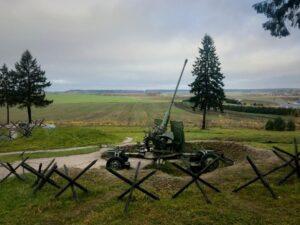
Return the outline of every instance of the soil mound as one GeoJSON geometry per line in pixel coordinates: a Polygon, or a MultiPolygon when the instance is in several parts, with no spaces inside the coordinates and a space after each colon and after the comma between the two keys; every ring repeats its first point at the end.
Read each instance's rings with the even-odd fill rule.
{"type": "Polygon", "coordinates": [[[255,160],[265,160],[266,158],[273,157],[273,155],[272,151],[261,149],[257,149],[240,143],[228,141],[216,141],[210,140],[204,141],[206,140],[202,141],[195,141],[187,142],[185,146],[186,151],[190,152],[192,151],[204,149],[209,150],[213,150],[217,152],[218,153],[223,154],[227,157],[235,161],[235,163],[240,162],[245,160],[247,155],[254,159],[255,160]]]}

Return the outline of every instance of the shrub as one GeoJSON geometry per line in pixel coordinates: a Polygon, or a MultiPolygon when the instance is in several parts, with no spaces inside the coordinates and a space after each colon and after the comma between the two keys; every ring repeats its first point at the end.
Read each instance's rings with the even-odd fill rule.
{"type": "Polygon", "coordinates": [[[295,131],[296,127],[296,126],[293,120],[289,120],[286,125],[286,130],[289,131],[295,131]]]}
{"type": "Polygon", "coordinates": [[[280,117],[277,117],[274,121],[274,130],[279,131],[284,131],[286,126],[286,124],[284,120],[280,117]]]}
{"type": "Polygon", "coordinates": [[[229,104],[232,104],[241,105],[241,102],[239,100],[233,99],[225,98],[225,102],[229,104]]]}
{"type": "Polygon", "coordinates": [[[265,130],[274,130],[274,124],[273,120],[269,119],[266,124],[265,126],[265,130]]]}

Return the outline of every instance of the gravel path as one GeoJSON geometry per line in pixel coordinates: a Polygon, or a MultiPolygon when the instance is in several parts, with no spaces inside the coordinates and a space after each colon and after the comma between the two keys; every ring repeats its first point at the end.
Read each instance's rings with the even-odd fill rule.
{"type": "MultiPolygon", "coordinates": [[[[65,148],[59,149],[43,150],[33,150],[25,151],[27,153],[37,153],[54,152],[71,151],[85,149],[94,148],[98,147],[97,145],[93,145],[91,146],[77,147],[65,148]]],[[[10,152],[0,153],[0,156],[14,155],[18,155],[24,152],[24,151],[16,151],[14,152],[10,152]]]]}
{"type": "MultiPolygon", "coordinates": [[[[73,155],[69,156],[57,157],[56,156],[55,161],[60,168],[64,166],[62,165],[66,165],[70,168],[78,168],[82,169],[87,166],[90,162],[96,159],[98,160],[96,164],[92,167],[94,168],[98,168],[106,165],[106,160],[101,158],[101,155],[109,148],[101,148],[100,150],[92,153],[87,154],[73,155]]],[[[53,157],[52,158],[48,158],[30,159],[26,162],[37,170],[39,165],[41,162],[44,166],[45,165],[49,164],[53,157]]],[[[141,166],[143,167],[152,162],[148,160],[138,159],[131,158],[133,159],[129,159],[129,161],[131,165],[131,167],[136,167],[139,161],[141,161],[141,166]]],[[[1,167],[0,168],[0,179],[1,179],[6,176],[8,172],[5,168],[1,167]]],[[[121,144],[121,145],[128,144],[132,143],[133,138],[126,138],[121,144]]],[[[21,174],[22,170],[20,167],[17,171],[21,174]]],[[[21,161],[19,161],[12,164],[15,166],[21,161]]],[[[65,151],[65,149],[59,149],[61,150],[56,150],[59,151],[65,151]]],[[[41,152],[46,152],[50,150],[44,150],[41,152]]]]}
{"type": "MultiPolygon", "coordinates": [[[[63,148],[59,149],[41,150],[29,150],[27,151],[25,150],[26,153],[39,153],[52,152],[56,152],[71,151],[84,149],[95,148],[99,146],[95,145],[89,145],[91,146],[77,147],[63,148]]],[[[25,151],[13,151],[15,152],[10,152],[0,153],[0,156],[13,155],[18,155],[24,152],[25,151]]],[[[119,145],[124,145],[129,144],[133,142],[133,138],[129,137],[124,138],[126,139],[119,145]]]]}

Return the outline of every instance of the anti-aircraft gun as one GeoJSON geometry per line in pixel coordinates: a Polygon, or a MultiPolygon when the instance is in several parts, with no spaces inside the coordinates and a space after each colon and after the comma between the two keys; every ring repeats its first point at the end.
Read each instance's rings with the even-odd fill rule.
{"type": "MultiPolygon", "coordinates": [[[[130,164],[127,160],[131,157],[147,159],[157,161],[183,158],[188,162],[191,170],[197,172],[213,161],[218,155],[212,150],[200,150],[192,152],[185,152],[184,146],[185,144],[183,121],[170,121],[170,116],[180,82],[188,60],[186,58],[182,69],[174,92],[169,106],[162,119],[155,119],[153,130],[146,132],[143,143],[137,146],[137,150],[133,152],[131,151],[127,151],[120,147],[115,147],[106,151],[104,157],[108,159],[105,167],[116,169],[130,168],[130,164]],[[171,130],[167,130],[170,122],[171,130]]],[[[219,161],[217,161],[207,170],[210,171],[215,170],[219,165],[219,161]]]]}
{"type": "Polygon", "coordinates": [[[172,131],[167,131],[168,125],[170,121],[170,116],[172,107],[173,107],[178,88],[184,71],[188,60],[186,59],[185,61],[179,78],[171,101],[167,111],[166,111],[162,120],[156,119],[154,123],[154,127],[153,130],[148,132],[144,139],[144,143],[147,150],[149,151],[153,150],[154,151],[163,151],[172,150],[172,143],[174,140],[174,135],[172,131]]]}

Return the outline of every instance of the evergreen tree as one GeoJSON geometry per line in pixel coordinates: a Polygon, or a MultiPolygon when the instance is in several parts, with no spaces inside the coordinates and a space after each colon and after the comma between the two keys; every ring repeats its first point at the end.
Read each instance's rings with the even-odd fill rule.
{"type": "Polygon", "coordinates": [[[193,68],[192,74],[196,77],[194,82],[190,84],[191,90],[190,92],[195,95],[190,99],[194,105],[194,109],[198,106],[203,113],[202,129],[206,129],[206,116],[207,110],[211,109],[223,111],[223,101],[225,100],[225,96],[223,88],[224,84],[223,83],[224,76],[221,72],[220,63],[217,55],[216,50],[213,39],[209,36],[205,35],[202,41],[202,48],[199,48],[199,52],[200,56],[196,58],[193,68]]]}
{"type": "Polygon", "coordinates": [[[27,49],[22,55],[20,61],[15,64],[16,71],[18,80],[18,101],[20,105],[20,108],[27,108],[28,118],[28,122],[31,123],[32,121],[32,106],[43,107],[47,106],[53,102],[46,99],[46,97],[44,89],[52,85],[45,77],[45,73],[38,64],[36,59],[33,58],[30,52],[27,49]]]}
{"type": "Polygon", "coordinates": [[[10,107],[11,107],[17,104],[16,99],[15,74],[13,71],[9,71],[6,65],[4,64],[0,70],[0,106],[4,106],[6,107],[7,119],[7,124],[11,123],[10,122],[10,107]]]}
{"type": "Polygon", "coordinates": [[[265,0],[255,4],[253,6],[257,13],[264,14],[269,20],[262,25],[265,30],[270,30],[272,36],[280,37],[284,37],[289,35],[290,33],[287,27],[295,27],[300,29],[300,0],[265,0]]]}

